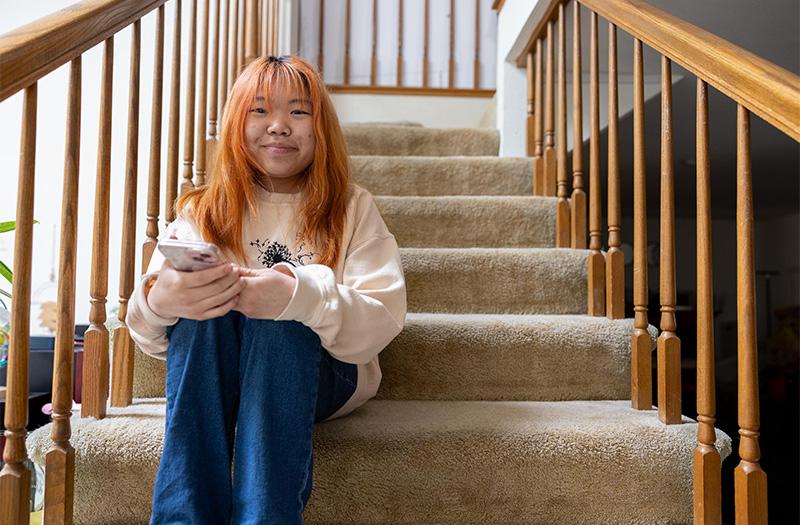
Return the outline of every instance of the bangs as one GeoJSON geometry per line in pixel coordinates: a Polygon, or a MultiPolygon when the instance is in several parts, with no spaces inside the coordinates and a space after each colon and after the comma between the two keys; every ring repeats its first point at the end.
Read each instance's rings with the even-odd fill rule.
{"type": "Polygon", "coordinates": [[[262,96],[267,107],[273,95],[284,93],[291,94],[310,105],[316,109],[318,97],[312,93],[310,83],[305,73],[297,69],[294,65],[279,58],[268,57],[264,67],[260,70],[254,96],[262,96]]]}

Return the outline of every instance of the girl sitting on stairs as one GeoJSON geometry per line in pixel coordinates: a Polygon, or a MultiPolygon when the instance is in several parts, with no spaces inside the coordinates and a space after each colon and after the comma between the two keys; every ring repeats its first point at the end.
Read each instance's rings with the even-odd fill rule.
{"type": "Polygon", "coordinates": [[[184,194],[176,202],[178,217],[160,236],[216,243],[231,262],[196,272],[179,272],[156,250],[148,269],[131,298],[126,321],[133,339],[145,353],[166,361],[166,417],[163,452],[154,488],[151,524],[302,524],[302,515],[313,486],[313,424],[344,416],[376,395],[381,376],[377,355],[403,328],[406,312],[406,293],[398,246],[381,217],[370,193],[349,181],[349,165],[344,137],[331,101],[320,77],[308,63],[294,56],[258,58],[247,66],[233,85],[223,116],[215,168],[209,184],[184,194]]]}

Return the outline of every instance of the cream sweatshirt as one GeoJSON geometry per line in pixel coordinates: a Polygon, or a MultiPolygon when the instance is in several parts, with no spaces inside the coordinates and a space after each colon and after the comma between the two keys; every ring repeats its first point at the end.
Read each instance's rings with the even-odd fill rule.
{"type": "MultiPolygon", "coordinates": [[[[246,219],[243,231],[243,242],[249,268],[268,268],[278,265],[286,266],[295,276],[295,288],[289,303],[275,320],[296,320],[311,328],[320,338],[322,346],[336,359],[357,365],[358,377],[356,390],[349,400],[325,421],[345,416],[376,395],[382,377],[378,355],[403,328],[407,307],[405,282],[397,243],[382,219],[370,192],[352,183],[348,190],[348,201],[341,256],[335,269],[317,263],[318,256],[298,235],[296,220],[304,193],[273,193],[258,189],[259,213],[257,217],[246,219]]],[[[165,257],[156,249],[147,271],[136,286],[129,303],[126,321],[132,337],[144,353],[166,361],[167,346],[166,327],[176,323],[179,318],[166,318],[156,315],[149,307],[143,290],[145,282],[157,275],[165,257]]],[[[187,214],[182,214],[163,231],[160,238],[175,236],[181,240],[202,240],[196,224],[187,214]]]]}

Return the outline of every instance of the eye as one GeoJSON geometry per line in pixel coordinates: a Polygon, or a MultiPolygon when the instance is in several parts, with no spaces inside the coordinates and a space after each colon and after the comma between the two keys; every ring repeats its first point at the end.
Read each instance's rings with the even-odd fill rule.
{"type": "Polygon", "coordinates": [[[266,110],[264,108],[256,107],[258,108],[253,108],[249,111],[252,112],[260,114],[266,114],[266,110]]]}
{"type": "Polygon", "coordinates": [[[306,111],[297,109],[292,111],[292,114],[299,114],[310,115],[310,113],[306,111]]]}

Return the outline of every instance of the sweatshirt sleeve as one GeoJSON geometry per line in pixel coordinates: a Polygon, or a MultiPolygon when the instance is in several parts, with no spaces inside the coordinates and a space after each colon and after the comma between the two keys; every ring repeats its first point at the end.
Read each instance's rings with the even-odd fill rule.
{"type": "Polygon", "coordinates": [[[296,279],[295,290],[289,303],[275,320],[296,320],[311,328],[320,338],[323,347],[339,360],[354,364],[367,364],[403,330],[407,308],[405,283],[398,246],[394,237],[387,229],[370,194],[366,193],[357,206],[363,212],[356,218],[356,228],[346,255],[341,283],[337,283],[334,271],[326,265],[314,264],[295,267],[286,263],[278,263],[292,271],[296,279]]]}
{"type": "MultiPolygon", "coordinates": [[[[155,314],[149,306],[144,293],[144,285],[147,281],[156,277],[164,261],[164,255],[157,249],[154,251],[146,272],[136,285],[128,304],[128,310],[126,316],[126,323],[131,337],[143,352],[158,359],[165,360],[168,343],[166,332],[167,326],[173,325],[178,322],[178,317],[166,318],[155,314]]],[[[192,221],[184,217],[179,217],[164,229],[158,240],[169,237],[173,235],[182,240],[202,240],[192,221]]]]}

